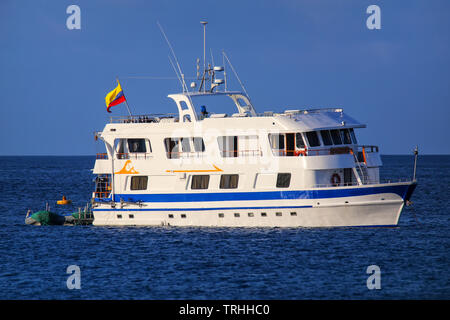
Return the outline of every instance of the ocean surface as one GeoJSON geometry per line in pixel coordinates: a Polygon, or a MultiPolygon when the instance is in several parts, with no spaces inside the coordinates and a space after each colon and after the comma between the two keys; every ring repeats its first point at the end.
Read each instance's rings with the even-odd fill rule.
{"type": "MultiPolygon", "coordinates": [[[[89,200],[94,186],[92,171],[95,157],[0,157],[0,299],[450,299],[450,156],[419,156],[417,172],[418,185],[412,197],[413,206],[404,208],[397,228],[220,228],[154,227],[35,226],[27,226],[23,220],[28,209],[35,211],[44,209],[47,201],[57,213],[56,202],[65,194],[76,206],[84,206],[89,200]],[[368,278],[367,267],[377,265],[381,272],[381,289],[369,290],[366,283],[368,278]],[[80,267],[80,289],[67,289],[69,275],[66,270],[71,264],[80,267]]],[[[412,177],[413,156],[383,156],[382,178],[412,177]]]]}

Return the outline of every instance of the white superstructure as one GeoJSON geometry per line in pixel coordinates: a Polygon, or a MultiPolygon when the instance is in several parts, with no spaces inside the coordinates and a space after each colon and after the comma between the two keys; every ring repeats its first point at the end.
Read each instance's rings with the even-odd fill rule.
{"type": "Polygon", "coordinates": [[[257,113],[247,94],[235,91],[218,91],[223,82],[214,77],[224,68],[208,66],[200,80],[199,90],[169,95],[178,109],[177,114],[139,115],[114,117],[97,136],[105,143],[106,153],[98,154],[93,173],[97,175],[93,203],[94,225],[228,226],[315,227],[354,226],[389,226],[397,224],[403,206],[409,199],[416,185],[415,181],[384,183],[379,180],[379,169],[382,165],[378,147],[359,145],[354,131],[365,126],[344,113],[342,108],[303,110],[290,109],[280,113],[269,112],[257,113]],[[235,109],[228,113],[207,113],[202,106],[202,113],[195,99],[205,96],[215,98],[222,96],[230,97],[235,109]]]}

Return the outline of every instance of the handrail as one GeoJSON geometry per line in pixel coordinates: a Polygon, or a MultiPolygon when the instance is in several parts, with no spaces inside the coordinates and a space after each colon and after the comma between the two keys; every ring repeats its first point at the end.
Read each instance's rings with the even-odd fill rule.
{"type": "Polygon", "coordinates": [[[220,152],[223,158],[224,157],[234,157],[235,154],[237,156],[235,157],[241,156],[245,157],[246,156],[262,156],[262,151],[257,149],[251,149],[249,150],[221,150],[220,152]]]}
{"type": "Polygon", "coordinates": [[[172,151],[170,152],[166,152],[168,158],[171,159],[190,158],[198,158],[202,157],[204,153],[203,151],[185,152],[176,152],[172,151]]]}
{"type": "MultiPolygon", "coordinates": [[[[366,180],[362,185],[369,185],[388,184],[392,184],[406,182],[411,182],[413,181],[409,178],[401,178],[393,180],[392,179],[366,180]]],[[[310,186],[313,188],[324,188],[352,186],[356,186],[360,185],[355,180],[355,182],[347,183],[343,183],[339,185],[327,184],[317,184],[310,186]]]]}
{"type": "Polygon", "coordinates": [[[115,159],[121,160],[126,159],[144,159],[153,158],[153,154],[152,153],[138,152],[136,153],[115,153],[115,159]]]}
{"type": "Polygon", "coordinates": [[[97,153],[96,155],[96,159],[108,159],[108,157],[107,153],[97,153]]]}
{"type": "Polygon", "coordinates": [[[111,116],[110,119],[110,123],[158,123],[162,120],[160,119],[171,118],[178,119],[178,114],[172,113],[168,113],[164,114],[154,114],[123,116],[111,116]]]}
{"type": "Polygon", "coordinates": [[[106,191],[108,192],[94,192],[95,196],[95,198],[108,198],[110,194],[110,191],[106,191]]]}

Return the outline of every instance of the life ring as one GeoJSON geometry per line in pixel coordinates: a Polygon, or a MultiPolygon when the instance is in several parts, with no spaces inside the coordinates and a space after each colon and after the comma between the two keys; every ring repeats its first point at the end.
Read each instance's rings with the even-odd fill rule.
{"type": "Polygon", "coordinates": [[[301,156],[306,156],[306,149],[302,150],[295,150],[294,153],[295,156],[298,156],[303,155],[301,156]]]}
{"type": "Polygon", "coordinates": [[[330,182],[331,181],[332,186],[339,186],[341,182],[341,178],[339,174],[335,173],[331,176],[330,182]]]}

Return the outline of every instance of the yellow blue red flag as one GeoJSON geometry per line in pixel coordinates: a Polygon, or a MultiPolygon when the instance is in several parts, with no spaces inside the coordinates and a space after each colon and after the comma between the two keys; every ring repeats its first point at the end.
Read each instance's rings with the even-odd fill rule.
{"type": "Polygon", "coordinates": [[[110,108],[126,101],[124,94],[119,81],[117,79],[118,84],[116,88],[110,92],[109,92],[105,98],[105,100],[107,108],[107,112],[111,113],[110,108]]]}

